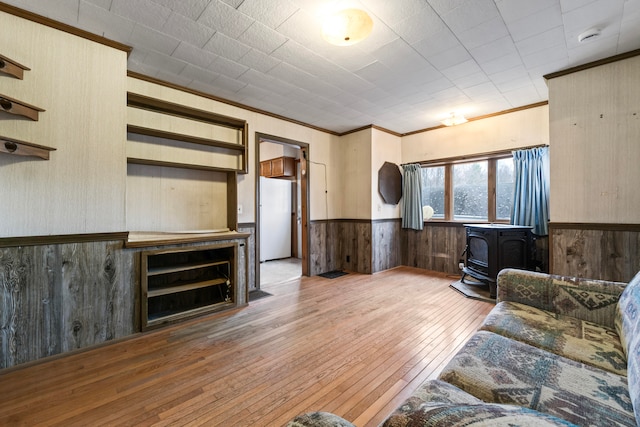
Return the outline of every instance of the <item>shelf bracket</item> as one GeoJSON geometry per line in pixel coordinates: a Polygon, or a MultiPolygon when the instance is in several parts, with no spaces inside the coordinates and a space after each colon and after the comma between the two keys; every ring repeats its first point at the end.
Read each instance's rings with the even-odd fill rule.
{"type": "Polygon", "coordinates": [[[31,69],[5,56],[0,55],[0,72],[14,77],[22,80],[23,78],[24,71],[28,71],[31,69]]]}
{"type": "Polygon", "coordinates": [[[20,115],[28,118],[34,121],[38,121],[38,113],[46,110],[40,108],[15,99],[9,97],[5,95],[0,94],[0,110],[10,114],[20,115]]]}
{"type": "Polygon", "coordinates": [[[0,153],[12,154],[14,155],[38,157],[45,160],[49,160],[49,153],[56,150],[55,148],[43,146],[11,138],[0,136],[0,153]]]}

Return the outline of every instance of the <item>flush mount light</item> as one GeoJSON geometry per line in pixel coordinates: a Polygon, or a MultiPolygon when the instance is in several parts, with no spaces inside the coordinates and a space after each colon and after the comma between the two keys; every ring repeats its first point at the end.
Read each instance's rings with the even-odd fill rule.
{"type": "Polygon", "coordinates": [[[333,13],[326,17],[322,27],[322,35],[325,40],[330,43],[339,46],[350,46],[363,40],[371,33],[373,26],[373,22],[371,18],[365,11],[358,9],[345,9],[333,13]]]}
{"type": "Polygon", "coordinates": [[[452,126],[462,124],[467,122],[468,121],[464,116],[464,115],[452,112],[449,117],[442,121],[442,123],[446,126],[452,126]]]}
{"type": "Polygon", "coordinates": [[[598,38],[601,34],[601,30],[596,28],[592,28],[582,33],[578,36],[578,41],[581,43],[594,40],[598,38]]]}

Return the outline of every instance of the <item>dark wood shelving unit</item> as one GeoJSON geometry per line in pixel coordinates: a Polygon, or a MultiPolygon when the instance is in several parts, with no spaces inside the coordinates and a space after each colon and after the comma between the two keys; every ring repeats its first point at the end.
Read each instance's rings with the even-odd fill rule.
{"type": "Polygon", "coordinates": [[[237,243],[225,243],[208,246],[201,246],[178,249],[161,249],[141,252],[141,286],[142,290],[141,307],[141,324],[143,330],[152,328],[211,312],[236,307],[237,301],[234,290],[237,279],[237,243]]]}

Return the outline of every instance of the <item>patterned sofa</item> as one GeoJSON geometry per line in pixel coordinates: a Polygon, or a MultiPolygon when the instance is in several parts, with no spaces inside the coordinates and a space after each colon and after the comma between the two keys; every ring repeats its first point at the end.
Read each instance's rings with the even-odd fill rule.
{"type": "MultiPolygon", "coordinates": [[[[438,426],[640,426],[640,272],[628,284],[558,276],[506,268],[498,275],[498,303],[485,320],[479,331],[472,337],[443,370],[438,380],[427,381],[383,422],[383,427],[438,426]]],[[[297,417],[288,424],[292,427],[353,426],[347,421],[328,413],[311,413],[297,417]]]]}

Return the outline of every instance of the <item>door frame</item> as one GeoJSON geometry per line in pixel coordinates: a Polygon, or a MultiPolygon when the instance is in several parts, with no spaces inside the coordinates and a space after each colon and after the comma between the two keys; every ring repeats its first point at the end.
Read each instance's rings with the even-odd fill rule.
{"type": "Polygon", "coordinates": [[[307,163],[309,156],[309,144],[299,141],[259,132],[255,132],[255,139],[254,137],[256,159],[255,164],[255,231],[255,267],[256,289],[260,289],[260,178],[260,142],[267,142],[298,147],[302,151],[302,156],[300,164],[301,175],[300,179],[301,193],[301,205],[302,237],[302,276],[309,276],[310,268],[310,244],[309,233],[310,213],[309,208],[310,204],[309,177],[309,169],[307,163]]]}

